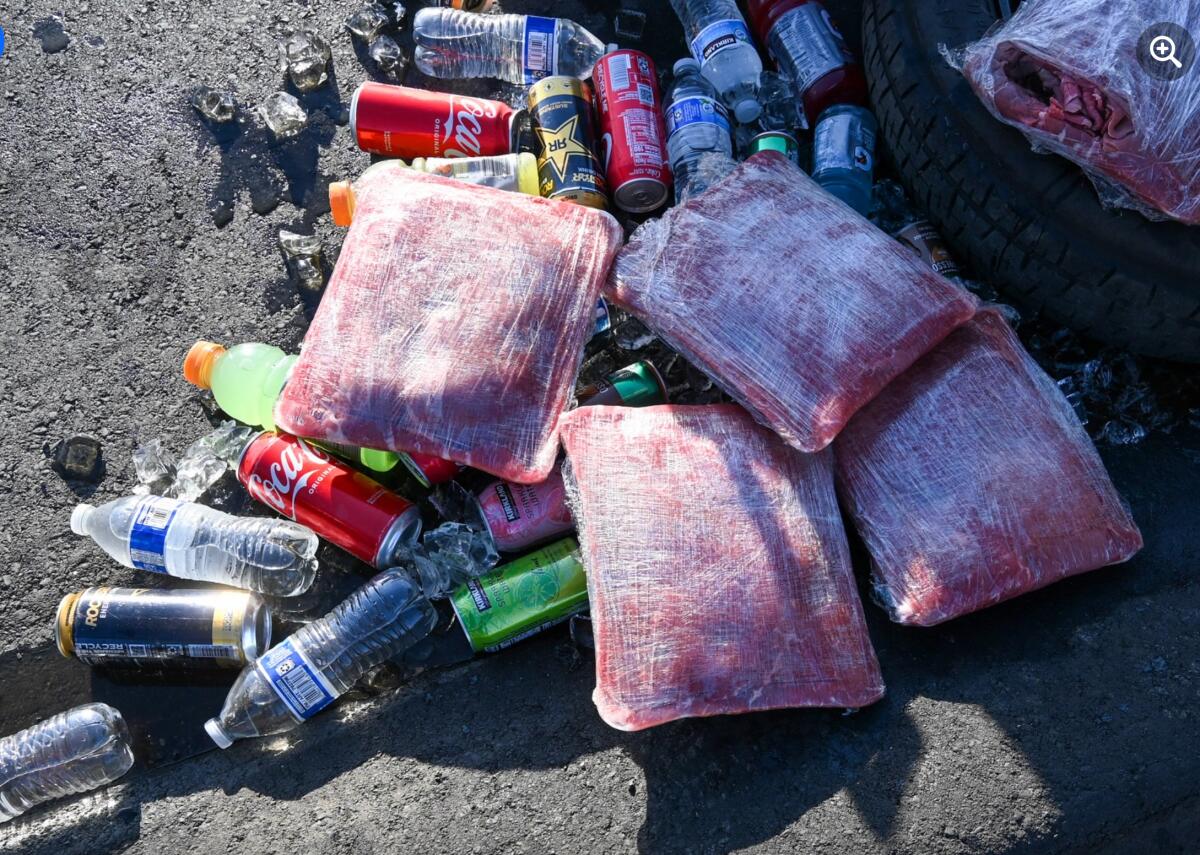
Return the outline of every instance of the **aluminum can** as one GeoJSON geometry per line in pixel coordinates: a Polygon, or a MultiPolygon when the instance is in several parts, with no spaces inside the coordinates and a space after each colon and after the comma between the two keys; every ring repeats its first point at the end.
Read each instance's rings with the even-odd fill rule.
{"type": "Polygon", "coordinates": [[[896,237],[916,251],[939,274],[950,279],[959,278],[961,274],[956,262],[950,253],[941,236],[929,221],[916,220],[899,231],[896,237]]]}
{"type": "Polygon", "coordinates": [[[255,659],[270,646],[272,624],[270,611],[258,595],[248,592],[229,590],[157,589],[108,587],[94,587],[63,596],[56,614],[56,642],[60,652],[90,665],[162,663],[183,666],[241,667],[255,659]]]}
{"type": "Polygon", "coordinates": [[[408,159],[423,157],[453,158],[498,155],[515,151],[519,111],[501,102],[485,99],[366,81],[352,95],[349,122],[359,149],[378,155],[408,159]]]}
{"type": "Polygon", "coordinates": [[[649,406],[666,403],[668,399],[668,390],[654,364],[643,360],[609,374],[603,379],[580,390],[577,395],[579,406],[609,405],[635,407],[649,406]]]}
{"type": "Polygon", "coordinates": [[[764,151],[775,151],[781,153],[794,163],[799,166],[799,143],[794,136],[784,131],[775,130],[761,133],[752,138],[748,147],[748,156],[764,151]]]}
{"type": "Polygon", "coordinates": [[[663,121],[663,105],[654,64],[647,54],[631,50],[619,50],[602,56],[594,68],[595,104],[599,127],[602,159],[607,185],[614,203],[621,209],[631,213],[646,213],[659,207],[668,199],[671,179],[665,143],[666,137],[663,121]]]}
{"type": "Polygon", "coordinates": [[[498,480],[487,485],[476,496],[485,524],[499,551],[514,552],[546,541],[570,531],[574,528],[573,517],[567,505],[565,488],[560,468],[556,468],[546,480],[533,484],[522,484],[498,480]]]}
{"type": "Polygon", "coordinates": [[[390,568],[397,547],[414,542],[421,529],[420,513],[414,505],[339,459],[305,441],[287,434],[263,432],[246,445],[238,464],[238,478],[253,498],[284,516],[306,525],[323,538],[379,569],[390,568]]]}
{"type": "Polygon", "coordinates": [[[601,166],[595,152],[595,131],[589,86],[575,77],[553,76],[544,78],[530,87],[528,97],[529,110],[536,139],[540,191],[542,197],[573,202],[602,210],[607,208],[606,186],[601,166]]]}
{"type": "Polygon", "coordinates": [[[450,601],[473,650],[495,652],[540,632],[586,609],[588,605],[586,577],[579,555],[579,545],[575,539],[567,538],[495,569],[490,573],[471,581],[451,594],[450,601]]]}

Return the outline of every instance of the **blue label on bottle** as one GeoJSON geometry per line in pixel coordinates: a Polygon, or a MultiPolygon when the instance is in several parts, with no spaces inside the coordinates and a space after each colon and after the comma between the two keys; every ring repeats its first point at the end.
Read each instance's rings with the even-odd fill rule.
{"type": "Polygon", "coordinates": [[[740,19],[727,19],[714,22],[702,29],[690,43],[691,53],[697,62],[704,63],[717,53],[728,48],[735,47],[741,43],[752,44],[749,31],[744,21],[740,19]]]}
{"type": "Polygon", "coordinates": [[[593,336],[598,336],[608,331],[611,327],[611,319],[608,305],[604,298],[600,297],[597,302],[595,324],[593,336]]]}
{"type": "Polygon", "coordinates": [[[557,50],[558,46],[557,31],[558,19],[533,16],[527,16],[525,24],[524,49],[523,54],[524,80],[525,84],[531,84],[545,77],[557,74],[557,50]]]}
{"type": "Polygon", "coordinates": [[[258,659],[256,665],[281,700],[298,721],[303,721],[315,715],[333,702],[338,694],[330,682],[313,664],[300,648],[296,647],[289,637],[258,659]]]}
{"type": "Polygon", "coordinates": [[[183,501],[158,497],[148,497],[137,505],[134,511],[134,520],[130,535],[130,560],[135,568],[163,574],[167,573],[165,562],[165,542],[170,525],[183,501]]]}
{"type": "Polygon", "coordinates": [[[666,128],[668,137],[673,136],[678,129],[694,123],[705,123],[718,125],[727,134],[731,132],[731,126],[725,106],[706,96],[689,96],[672,102],[666,112],[666,128]]]}

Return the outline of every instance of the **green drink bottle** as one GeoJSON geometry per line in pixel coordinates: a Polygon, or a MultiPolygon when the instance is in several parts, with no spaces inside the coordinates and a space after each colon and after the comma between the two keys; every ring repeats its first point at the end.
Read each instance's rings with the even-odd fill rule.
{"type": "Polygon", "coordinates": [[[285,354],[281,349],[264,343],[244,343],[229,349],[213,342],[199,341],[189,351],[185,359],[183,371],[185,379],[202,389],[210,389],[222,410],[238,422],[275,431],[273,412],[276,401],[298,356],[285,354]]]}

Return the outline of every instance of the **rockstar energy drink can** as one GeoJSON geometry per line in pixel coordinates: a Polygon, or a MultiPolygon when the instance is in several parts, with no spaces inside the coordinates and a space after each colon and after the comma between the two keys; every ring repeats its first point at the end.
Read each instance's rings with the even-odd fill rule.
{"type": "Polygon", "coordinates": [[[586,83],[573,77],[553,76],[544,78],[531,86],[528,95],[529,112],[533,125],[541,195],[546,198],[570,201],[594,208],[605,209],[607,205],[606,186],[602,169],[595,151],[595,129],[590,89],[586,83]]]}
{"type": "Polygon", "coordinates": [[[574,538],[566,538],[497,568],[490,573],[471,581],[451,594],[450,601],[467,637],[475,651],[495,652],[542,631],[586,609],[588,605],[586,578],[579,556],[579,545],[574,538]]]}
{"type": "Polygon", "coordinates": [[[164,663],[173,665],[242,667],[270,647],[271,623],[270,611],[257,594],[228,590],[171,590],[95,587],[64,596],[58,608],[56,622],[56,643],[63,656],[74,656],[88,665],[164,663]]]}

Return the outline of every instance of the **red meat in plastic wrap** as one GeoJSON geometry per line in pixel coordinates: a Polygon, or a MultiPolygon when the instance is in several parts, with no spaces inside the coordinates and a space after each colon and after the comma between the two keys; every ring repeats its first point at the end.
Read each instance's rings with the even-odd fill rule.
{"type": "Polygon", "coordinates": [[[554,466],[557,448],[557,421],[570,398],[604,278],[623,234],[612,216],[581,206],[516,194],[413,171],[394,161],[386,170],[377,168],[356,185],[357,208],[334,273],[276,409],[277,424],[296,435],[365,447],[418,452],[462,463],[523,484],[545,480],[554,466]]]}
{"type": "Polygon", "coordinates": [[[831,195],[780,154],[756,154],[708,190],[641,227],[617,257],[606,291],[614,302],[638,316],[760,420],[801,451],[816,452],[829,444],[851,415],[907,367],[973,314],[975,302],[970,295],[927,268],[913,254],[831,195]]]}
{"type": "MultiPolygon", "coordinates": [[[[1026,0],[1008,22],[966,48],[956,60],[979,97],[995,117],[1021,130],[1035,145],[1069,158],[1091,174],[1104,203],[1132,207],[1159,219],[1163,214],[1186,223],[1200,224],[1200,92],[1190,71],[1183,80],[1158,80],[1138,63],[1139,40],[1155,24],[1172,21],[1193,33],[1200,33],[1200,3],[1173,0],[1026,0]]],[[[1178,62],[1189,62],[1180,39],[1178,62]]],[[[1142,39],[1143,50],[1149,50],[1150,38],[1142,39]]]]}
{"type": "Polygon", "coordinates": [[[835,496],[830,451],[809,455],[796,452],[734,405],[694,406],[663,405],[641,409],[590,406],[565,415],[562,434],[569,461],[568,486],[580,533],[596,643],[597,685],[594,698],[602,718],[616,729],[638,730],[679,718],[802,706],[857,707],[881,698],[884,687],[853,580],[846,538],[835,496]]]}
{"type": "Polygon", "coordinates": [[[873,559],[876,592],[896,622],[931,626],[1079,573],[1127,560],[1142,547],[1141,535],[1112,485],[1100,459],[1066,399],[1027,354],[1000,314],[987,308],[911,368],[854,417],[835,443],[839,491],[873,559]]]}

